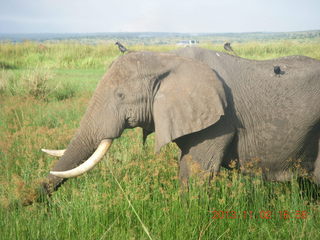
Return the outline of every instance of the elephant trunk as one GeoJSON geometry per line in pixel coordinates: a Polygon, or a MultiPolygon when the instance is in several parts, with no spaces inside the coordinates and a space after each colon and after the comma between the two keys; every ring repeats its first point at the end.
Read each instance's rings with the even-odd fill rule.
{"type": "Polygon", "coordinates": [[[105,139],[103,140],[102,140],[98,147],[92,155],[83,163],[77,167],[70,170],[62,171],[50,171],[50,175],[51,174],[58,177],[65,178],[70,178],[79,176],[85,173],[93,168],[97,163],[101,161],[104,155],[105,155],[112,143],[112,139],[105,139]]]}
{"type": "Polygon", "coordinates": [[[72,139],[66,150],[59,160],[54,166],[49,174],[47,179],[50,186],[50,192],[56,190],[67,178],[74,177],[80,175],[93,168],[103,157],[103,156],[111,145],[112,141],[111,139],[105,139],[101,136],[95,136],[95,134],[90,134],[90,131],[84,130],[80,128],[76,135],[72,139]]]}
{"type": "Polygon", "coordinates": [[[22,202],[23,205],[29,205],[36,201],[42,201],[46,199],[64,183],[67,179],[71,177],[75,177],[84,173],[88,171],[94,167],[103,157],[108,150],[112,143],[111,139],[94,140],[86,133],[79,131],[74,137],[70,143],[67,149],[63,152],[58,152],[57,156],[58,155],[62,155],[60,159],[56,163],[48,176],[40,185],[33,194],[23,197],[22,202]]]}

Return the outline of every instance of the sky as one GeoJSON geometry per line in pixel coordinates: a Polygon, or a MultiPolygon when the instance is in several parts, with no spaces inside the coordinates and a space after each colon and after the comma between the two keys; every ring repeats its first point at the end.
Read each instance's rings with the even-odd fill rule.
{"type": "Polygon", "coordinates": [[[85,33],[108,32],[171,32],[196,33],[254,32],[270,32],[320,30],[320,0],[88,0],[0,0],[0,33],[85,33]]]}

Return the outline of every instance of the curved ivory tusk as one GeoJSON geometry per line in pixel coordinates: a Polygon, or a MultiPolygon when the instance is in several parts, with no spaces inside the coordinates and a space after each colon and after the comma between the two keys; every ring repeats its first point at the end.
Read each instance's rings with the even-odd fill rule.
{"type": "Polygon", "coordinates": [[[90,170],[99,162],[100,162],[105,154],[108,150],[112,143],[112,139],[104,139],[104,141],[103,139],[94,153],[93,153],[89,159],[88,159],[83,163],[77,167],[73,169],[65,171],[50,171],[50,175],[51,174],[58,177],[64,178],[68,178],[75,177],[81,175],[90,170]]]}
{"type": "Polygon", "coordinates": [[[62,157],[66,150],[67,149],[59,150],[54,150],[46,149],[42,149],[40,150],[52,156],[58,157],[62,157]]]}

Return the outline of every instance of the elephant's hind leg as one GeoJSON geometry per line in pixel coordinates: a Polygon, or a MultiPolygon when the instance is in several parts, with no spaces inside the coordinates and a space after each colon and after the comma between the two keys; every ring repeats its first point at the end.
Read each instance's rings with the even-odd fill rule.
{"type": "Polygon", "coordinates": [[[319,186],[320,186],[320,137],[318,141],[317,157],[315,161],[315,167],[313,173],[313,179],[315,183],[319,186]]]}

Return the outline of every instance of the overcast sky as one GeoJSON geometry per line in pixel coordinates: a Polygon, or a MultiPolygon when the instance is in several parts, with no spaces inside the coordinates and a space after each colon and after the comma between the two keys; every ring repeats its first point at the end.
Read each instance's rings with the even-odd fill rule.
{"type": "Polygon", "coordinates": [[[0,0],[0,33],[58,33],[77,32],[81,33],[96,32],[143,32],[147,31],[156,32],[209,32],[213,33],[226,32],[278,31],[295,31],[320,29],[320,0],[190,0],[92,0],[88,1],[84,0],[0,0]]]}

